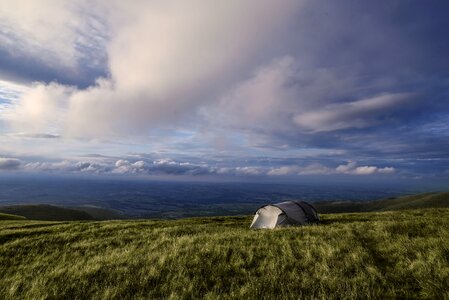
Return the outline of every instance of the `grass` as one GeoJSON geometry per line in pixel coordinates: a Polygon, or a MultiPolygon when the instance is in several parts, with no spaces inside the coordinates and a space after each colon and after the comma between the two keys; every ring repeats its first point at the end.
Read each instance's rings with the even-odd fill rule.
{"type": "Polygon", "coordinates": [[[82,222],[0,221],[0,299],[83,299],[87,298],[110,299],[190,299],[194,298],[217,299],[283,299],[316,298],[320,299],[397,298],[441,299],[449,297],[449,209],[437,208],[388,212],[339,214],[322,215],[323,223],[318,225],[270,230],[249,230],[250,217],[227,217],[197,218],[172,221],[125,221],[82,222]]]}

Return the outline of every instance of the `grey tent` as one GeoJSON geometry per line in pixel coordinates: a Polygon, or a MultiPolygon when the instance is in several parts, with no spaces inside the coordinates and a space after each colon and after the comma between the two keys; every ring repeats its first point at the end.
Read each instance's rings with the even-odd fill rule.
{"type": "Polygon", "coordinates": [[[283,226],[289,226],[302,225],[310,223],[315,223],[319,221],[319,217],[315,208],[309,203],[302,201],[288,201],[280,203],[265,205],[258,209],[251,224],[250,228],[273,228],[283,226]]]}

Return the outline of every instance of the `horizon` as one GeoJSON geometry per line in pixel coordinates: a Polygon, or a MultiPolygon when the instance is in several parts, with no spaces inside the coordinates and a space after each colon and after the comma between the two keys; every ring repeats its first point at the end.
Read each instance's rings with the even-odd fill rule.
{"type": "Polygon", "coordinates": [[[228,1],[218,4],[205,1],[136,1],[133,5],[119,1],[16,1],[0,1],[0,145],[0,178],[55,176],[91,178],[199,182],[257,182],[299,184],[331,184],[375,185],[390,184],[427,189],[443,189],[449,184],[449,58],[447,3],[397,2],[270,1],[228,1]]]}
{"type": "Polygon", "coordinates": [[[126,177],[106,178],[99,176],[92,176],[88,178],[84,176],[22,176],[0,178],[0,209],[7,209],[12,206],[21,209],[25,209],[31,205],[38,205],[42,204],[65,208],[82,209],[86,207],[94,207],[117,213],[127,218],[176,218],[215,215],[221,216],[232,215],[252,214],[256,208],[266,204],[294,200],[307,201],[311,203],[318,203],[328,202],[338,206],[342,202],[352,206],[358,203],[368,203],[372,201],[433,192],[443,192],[444,188],[439,189],[420,186],[411,187],[407,185],[394,183],[380,183],[370,184],[364,183],[357,185],[352,182],[334,184],[330,183],[309,182],[300,184],[281,182],[275,183],[242,181],[222,182],[155,180],[138,180],[126,177]]]}

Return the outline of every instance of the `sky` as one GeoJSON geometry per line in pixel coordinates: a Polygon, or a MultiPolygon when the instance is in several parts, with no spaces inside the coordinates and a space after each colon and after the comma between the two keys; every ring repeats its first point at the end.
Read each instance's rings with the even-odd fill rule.
{"type": "Polygon", "coordinates": [[[409,180],[411,185],[426,181],[449,185],[449,17],[449,2],[441,1],[283,0],[210,1],[206,0],[123,1],[115,0],[0,0],[0,172],[7,174],[68,174],[124,177],[217,180],[270,180],[299,182],[307,178],[325,181],[341,178],[369,182],[374,179],[393,180],[409,180]]]}

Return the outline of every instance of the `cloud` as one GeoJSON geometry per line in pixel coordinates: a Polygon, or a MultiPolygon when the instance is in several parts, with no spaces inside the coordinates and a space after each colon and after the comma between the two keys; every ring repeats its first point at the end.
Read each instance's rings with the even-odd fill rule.
{"type": "Polygon", "coordinates": [[[351,101],[343,101],[338,99],[354,98],[354,91],[361,82],[351,71],[342,76],[339,70],[331,69],[303,70],[295,57],[286,56],[275,59],[270,63],[257,69],[251,78],[239,84],[221,99],[219,103],[204,108],[201,112],[212,126],[218,126],[236,129],[243,129],[255,132],[261,131],[273,135],[293,133],[319,133],[350,129],[362,129],[389,124],[406,119],[408,113],[413,109],[419,106],[418,98],[415,93],[387,93],[351,101]]]}
{"type": "Polygon", "coordinates": [[[0,0],[0,77],[34,83],[23,89],[0,82],[0,152],[7,156],[18,157],[25,155],[47,156],[47,162],[35,165],[37,169],[133,174],[220,174],[232,176],[292,176],[312,174],[380,174],[415,168],[430,170],[444,168],[436,163],[417,161],[424,158],[445,159],[449,150],[446,140],[449,109],[447,102],[447,79],[449,42],[441,37],[449,21],[444,14],[448,4],[424,5],[417,2],[405,8],[398,4],[343,3],[287,0],[278,2],[268,0],[228,1],[219,4],[204,0],[180,1],[136,1],[131,5],[126,1],[45,0],[37,2],[0,0]],[[115,157],[106,162],[80,156],[94,152],[115,157]],[[158,153],[151,158],[131,157],[123,153],[144,151],[158,153]],[[361,163],[352,167],[340,163],[350,159],[361,163]],[[115,161],[127,161],[115,167],[115,161]],[[58,166],[58,160],[67,162],[58,166]]]}
{"type": "Polygon", "coordinates": [[[20,165],[21,167],[22,162],[21,160],[14,158],[10,158],[0,157],[0,170],[14,170],[19,169],[20,165]]]}
{"type": "Polygon", "coordinates": [[[305,166],[291,165],[278,167],[270,169],[265,175],[272,176],[286,176],[309,175],[327,175],[334,174],[335,170],[318,163],[313,163],[305,166]]]}
{"type": "Polygon", "coordinates": [[[361,175],[384,174],[390,174],[395,173],[396,169],[392,167],[386,167],[382,168],[374,166],[357,166],[357,162],[350,162],[346,165],[340,165],[335,168],[325,166],[319,163],[312,163],[304,166],[294,165],[287,165],[271,168],[266,169],[258,168],[259,172],[252,175],[280,176],[296,176],[319,175],[329,175],[342,174],[361,175]]]}
{"type": "Polygon", "coordinates": [[[67,160],[54,162],[48,162],[42,161],[26,163],[23,167],[26,171],[47,172],[74,173],[107,174],[128,175],[195,175],[210,174],[215,172],[207,166],[193,164],[186,162],[177,162],[168,159],[164,159],[153,161],[146,161],[140,160],[135,162],[124,159],[120,159],[114,162],[107,158],[97,158],[96,161],[71,161],[67,160]]]}
{"type": "Polygon", "coordinates": [[[14,135],[14,136],[28,138],[45,139],[57,139],[61,137],[58,135],[46,133],[38,133],[34,134],[24,133],[19,133],[14,135]]]}
{"type": "Polygon", "coordinates": [[[115,165],[115,169],[112,170],[113,173],[124,174],[137,174],[142,173],[146,171],[146,163],[143,161],[139,161],[132,163],[126,160],[120,160],[116,161],[115,165]]]}
{"type": "Polygon", "coordinates": [[[385,167],[383,168],[378,168],[377,171],[379,173],[387,174],[391,174],[396,172],[396,169],[393,167],[385,167]]]}
{"type": "Polygon", "coordinates": [[[41,59],[54,62],[58,65],[72,65],[75,53],[75,45],[76,34],[75,30],[67,26],[67,20],[74,20],[76,25],[79,16],[75,14],[67,8],[67,1],[60,1],[44,0],[38,3],[21,0],[12,2],[5,1],[0,1],[0,10],[2,27],[8,30],[3,30],[0,36],[3,45],[7,45],[16,42],[22,43],[23,49],[13,49],[24,52],[23,54],[34,56],[42,55],[41,59]]]}
{"type": "MultiPolygon", "coordinates": [[[[214,98],[240,77],[246,71],[250,70],[256,62],[256,53],[264,54],[259,50],[271,45],[276,32],[287,26],[301,2],[288,0],[277,3],[268,0],[258,1],[227,1],[217,6],[207,1],[198,0],[190,2],[139,2],[131,6],[119,1],[110,3],[122,14],[111,13],[108,17],[114,20],[111,24],[111,36],[107,44],[108,66],[110,77],[106,79],[98,79],[96,85],[87,89],[77,90],[63,86],[41,84],[36,86],[29,94],[44,93],[51,103],[55,93],[68,92],[66,111],[53,114],[54,106],[37,101],[35,106],[44,111],[49,110],[45,115],[41,115],[45,123],[53,123],[56,116],[64,118],[64,123],[60,126],[61,134],[72,136],[94,137],[124,133],[142,133],[155,126],[178,126],[182,120],[188,120],[204,102],[214,98]]],[[[28,107],[26,94],[18,108],[23,111],[23,106],[28,107]]],[[[33,122],[25,114],[20,120],[22,124],[33,122]]]]}
{"type": "Polygon", "coordinates": [[[272,176],[279,176],[312,175],[323,175],[342,174],[361,175],[384,174],[391,174],[397,171],[392,167],[382,167],[384,168],[373,166],[357,166],[357,162],[351,161],[344,165],[339,165],[335,168],[328,167],[318,163],[313,163],[303,167],[296,165],[291,165],[278,167],[270,169],[265,175],[272,176]]]}
{"type": "Polygon", "coordinates": [[[288,126],[288,115],[295,106],[294,100],[296,96],[296,90],[287,86],[287,83],[295,77],[296,67],[295,59],[289,55],[275,59],[270,63],[259,68],[255,71],[251,78],[239,84],[235,87],[225,96],[220,101],[217,105],[203,110],[202,112],[211,123],[227,126],[231,125],[236,127],[249,128],[265,128],[269,127],[273,129],[285,126],[286,120],[288,126]]]}
{"type": "Polygon", "coordinates": [[[412,103],[415,99],[415,95],[408,93],[401,93],[397,94],[388,94],[371,98],[350,102],[334,104],[330,104],[319,110],[307,112],[295,115],[294,120],[296,124],[304,128],[312,130],[317,132],[322,131],[330,131],[349,128],[363,128],[368,127],[382,123],[387,119],[393,115],[395,110],[401,109],[412,103]]]}
{"type": "Polygon", "coordinates": [[[37,84],[22,95],[20,102],[11,110],[8,111],[6,117],[15,130],[29,135],[54,136],[58,134],[64,125],[64,118],[68,103],[68,96],[76,90],[72,87],[64,86],[54,83],[46,85],[37,84]],[[50,135],[50,132],[55,133],[50,135]]]}
{"type": "Polygon", "coordinates": [[[200,175],[209,175],[215,173],[215,169],[208,166],[204,164],[200,165],[187,162],[177,162],[170,159],[162,159],[151,161],[146,161],[140,160],[135,162],[131,162],[127,160],[120,159],[115,162],[115,167],[112,171],[112,173],[121,174],[142,174],[151,175],[191,175],[195,176],[200,175]]]}
{"type": "Polygon", "coordinates": [[[220,168],[217,172],[217,173],[222,175],[241,176],[260,176],[265,175],[267,171],[266,168],[254,166],[240,166],[238,167],[234,167],[228,168],[230,167],[224,168],[220,168]]]}
{"type": "Polygon", "coordinates": [[[0,62],[0,73],[28,80],[43,80],[50,81],[56,78],[61,82],[79,83],[83,85],[89,85],[89,80],[93,81],[93,76],[100,76],[106,56],[104,46],[107,35],[107,28],[105,24],[105,3],[80,0],[74,1],[63,0],[59,1],[51,0],[43,0],[38,2],[23,0],[12,1],[0,0],[0,51],[1,55],[0,62]],[[89,64],[84,65],[87,60],[89,64]]]}
{"type": "Polygon", "coordinates": [[[360,175],[370,175],[378,173],[383,174],[391,174],[396,172],[396,169],[393,167],[385,167],[381,168],[376,166],[357,166],[357,163],[353,161],[349,161],[346,165],[340,165],[336,168],[336,172],[339,173],[345,174],[360,175]]]}
{"type": "Polygon", "coordinates": [[[93,155],[86,157],[82,160],[74,160],[48,161],[42,160],[26,161],[29,159],[4,158],[0,159],[0,169],[12,169],[25,171],[70,174],[94,174],[124,176],[197,176],[240,177],[292,177],[314,175],[328,175],[345,174],[358,175],[391,174],[397,171],[394,167],[359,166],[355,161],[351,161],[346,164],[335,167],[315,162],[299,164],[282,164],[288,160],[271,161],[270,166],[265,165],[262,161],[247,161],[247,165],[241,164],[232,166],[230,161],[222,160],[213,160],[198,162],[165,158],[152,159],[152,155],[131,155],[117,159],[113,157],[93,155]]]}
{"type": "Polygon", "coordinates": [[[189,162],[177,162],[167,159],[163,159],[154,161],[150,168],[150,172],[155,173],[167,174],[172,175],[205,175],[215,173],[214,169],[205,164],[200,165],[196,164],[193,164],[189,162]]]}
{"type": "MultiPolygon", "coordinates": [[[[274,134],[280,132],[324,132],[345,129],[370,127],[402,117],[399,108],[412,101],[414,93],[399,93],[389,91],[394,84],[389,78],[381,80],[375,76],[365,77],[369,65],[350,64],[344,68],[332,61],[323,66],[318,66],[321,50],[333,47],[329,29],[336,37],[347,31],[348,39],[359,41],[360,28],[353,28],[347,21],[346,10],[332,4],[318,5],[305,1],[284,1],[277,3],[270,1],[228,1],[219,5],[200,0],[188,2],[138,2],[131,6],[121,1],[99,2],[92,6],[92,13],[87,15],[88,3],[80,0],[71,5],[63,1],[56,3],[46,0],[39,7],[27,6],[19,0],[16,7],[3,6],[4,22],[14,34],[43,45],[48,41],[48,49],[73,62],[78,58],[77,38],[90,45],[95,43],[84,37],[98,38],[101,26],[107,26],[108,37],[103,48],[107,53],[108,78],[98,78],[93,86],[84,90],[53,83],[36,84],[30,92],[26,93],[13,112],[13,128],[22,128],[73,137],[92,137],[140,135],[154,129],[167,128],[176,129],[187,125],[255,131],[261,130],[274,134]],[[316,24],[316,14],[331,8],[334,13],[316,24]],[[315,24],[314,30],[322,39],[310,39],[309,24],[315,24]],[[64,25],[61,20],[73,19],[73,26],[64,25]],[[47,23],[43,22],[48,15],[59,16],[47,23]],[[97,15],[102,24],[91,24],[97,15]],[[297,30],[294,34],[289,27],[294,25],[297,30]],[[335,26],[323,26],[335,21],[335,26]],[[289,48],[292,54],[284,55],[289,48]],[[25,22],[17,24],[21,17],[25,22]]],[[[334,54],[348,64],[347,50],[338,48],[334,54]]],[[[363,29],[377,37],[377,27],[368,26],[362,17],[363,29]]],[[[368,50],[363,43],[357,42],[353,51],[364,53],[368,50]]],[[[392,32],[385,30],[386,38],[398,37],[392,32]]],[[[90,49],[89,53],[99,53],[101,49],[90,49]]],[[[371,12],[377,18],[378,10],[371,12]]],[[[53,60],[55,65],[65,65],[53,60]]]]}
{"type": "Polygon", "coordinates": [[[300,167],[296,166],[283,166],[281,167],[272,169],[268,171],[267,175],[272,176],[279,176],[292,175],[296,175],[300,173],[300,167]]]}
{"type": "Polygon", "coordinates": [[[74,173],[82,173],[101,174],[108,173],[113,169],[105,163],[101,163],[84,161],[75,162],[66,160],[58,162],[31,162],[24,165],[24,169],[27,171],[44,172],[51,172],[74,173]]]}

